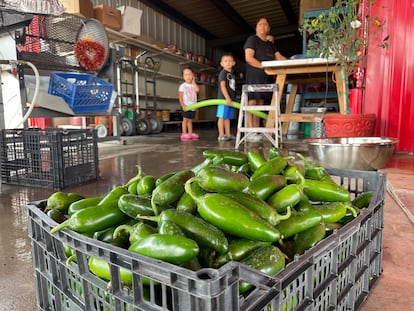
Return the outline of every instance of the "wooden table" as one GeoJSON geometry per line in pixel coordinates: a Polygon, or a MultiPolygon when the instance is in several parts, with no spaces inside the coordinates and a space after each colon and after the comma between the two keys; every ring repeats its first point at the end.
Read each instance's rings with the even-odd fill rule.
{"type": "MultiPolygon", "coordinates": [[[[280,104],[284,91],[285,84],[291,84],[289,99],[287,103],[285,113],[280,115],[280,120],[283,122],[282,129],[283,136],[287,134],[289,122],[316,122],[320,120],[321,114],[292,113],[298,86],[300,84],[331,81],[335,82],[338,96],[339,113],[345,113],[346,108],[346,104],[344,99],[345,85],[340,73],[340,69],[335,60],[329,60],[321,58],[306,58],[304,59],[286,60],[266,61],[262,62],[265,72],[269,75],[275,75],[278,88],[278,101],[272,101],[272,103],[279,102],[280,104]]],[[[274,115],[269,114],[266,126],[273,127],[275,120],[274,115]]]]}

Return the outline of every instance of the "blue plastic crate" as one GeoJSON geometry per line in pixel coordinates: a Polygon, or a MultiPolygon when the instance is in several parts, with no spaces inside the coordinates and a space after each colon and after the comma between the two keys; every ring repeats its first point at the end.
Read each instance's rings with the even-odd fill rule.
{"type": "Polygon", "coordinates": [[[50,78],[48,93],[57,96],[62,97],[72,110],[75,113],[95,113],[99,112],[108,113],[113,89],[113,85],[90,74],[72,73],[51,73],[50,78]]]}

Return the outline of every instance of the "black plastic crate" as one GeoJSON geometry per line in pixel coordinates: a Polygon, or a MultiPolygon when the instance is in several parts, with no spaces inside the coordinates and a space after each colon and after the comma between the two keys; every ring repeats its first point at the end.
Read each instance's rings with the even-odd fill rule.
{"type": "Polygon", "coordinates": [[[97,135],[95,130],[86,129],[74,130],[68,130],[55,128],[43,129],[34,128],[30,129],[7,129],[1,130],[0,137],[0,147],[1,179],[3,183],[48,188],[59,190],[71,185],[77,184],[91,180],[95,180],[99,177],[98,156],[97,135]]]}
{"type": "Polygon", "coordinates": [[[28,217],[29,233],[32,244],[38,310],[88,310],[92,311],[115,310],[204,310],[208,311],[245,310],[281,311],[286,310],[313,310],[317,311],[340,310],[355,310],[359,308],[382,273],[382,238],[386,179],[384,174],[373,172],[330,170],[331,174],[345,187],[351,191],[353,197],[364,191],[373,191],[374,195],[369,207],[356,218],[287,265],[284,269],[274,276],[268,276],[237,262],[230,262],[218,269],[204,269],[194,272],[184,268],[136,254],[81,235],[69,230],[62,230],[51,236],[50,230],[57,224],[43,213],[46,201],[28,204],[28,217]],[[87,261],[89,256],[94,256],[104,260],[111,266],[111,283],[101,280],[89,271],[87,261]],[[255,285],[256,289],[246,297],[240,297],[238,292],[239,284],[242,280],[255,285]],[[77,262],[71,262],[68,266],[64,252],[64,243],[76,250],[77,262]],[[125,269],[132,274],[132,287],[122,286],[120,279],[120,269],[125,269]]]}

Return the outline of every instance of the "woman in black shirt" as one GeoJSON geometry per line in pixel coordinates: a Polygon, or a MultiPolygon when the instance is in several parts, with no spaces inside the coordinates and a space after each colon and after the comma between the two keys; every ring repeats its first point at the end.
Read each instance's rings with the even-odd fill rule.
{"type": "MultiPolygon", "coordinates": [[[[244,45],[246,68],[246,84],[263,84],[272,83],[272,77],[267,75],[264,70],[261,63],[262,61],[277,60],[284,60],[286,59],[276,48],[272,41],[267,40],[270,30],[270,25],[268,20],[265,16],[258,19],[256,26],[256,34],[248,37],[244,45]]],[[[249,93],[249,98],[248,105],[263,105],[267,94],[265,93],[249,93]]],[[[248,113],[248,119],[247,121],[248,127],[260,127],[260,122],[259,117],[248,113]]],[[[260,141],[262,137],[257,134],[255,134],[248,137],[250,141],[260,141]]]]}

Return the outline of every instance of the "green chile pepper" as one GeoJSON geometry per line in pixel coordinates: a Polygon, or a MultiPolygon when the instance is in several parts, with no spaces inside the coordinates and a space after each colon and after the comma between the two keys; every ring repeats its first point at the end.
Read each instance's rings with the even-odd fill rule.
{"type": "Polygon", "coordinates": [[[241,260],[247,256],[253,251],[263,246],[269,245],[271,243],[269,242],[256,241],[245,239],[235,239],[229,243],[229,250],[228,255],[230,260],[236,261],[240,261],[241,260]]]}
{"type": "Polygon", "coordinates": [[[274,158],[277,157],[281,157],[285,156],[283,154],[279,148],[273,146],[273,147],[270,148],[268,152],[268,158],[269,160],[274,158]]]}
{"type": "Polygon", "coordinates": [[[195,202],[191,196],[188,193],[184,192],[178,201],[176,205],[176,209],[180,211],[184,211],[193,214],[196,212],[196,206],[195,202]]]}
{"type": "Polygon", "coordinates": [[[326,228],[324,222],[310,228],[300,232],[295,235],[294,240],[294,252],[299,255],[302,254],[308,249],[312,247],[317,243],[323,239],[325,238],[326,232],[326,228]]]}
{"type": "Polygon", "coordinates": [[[343,226],[341,221],[344,219],[343,217],[340,222],[334,223],[324,223],[326,232],[326,236],[328,236],[334,232],[336,230],[338,230],[343,226]]]}
{"type": "Polygon", "coordinates": [[[133,181],[135,182],[130,183],[127,188],[128,192],[128,193],[133,194],[137,194],[137,189],[138,181],[133,181]]]}
{"type": "Polygon", "coordinates": [[[109,204],[105,205],[99,206],[94,206],[83,209],[74,214],[68,219],[51,229],[50,233],[52,234],[64,228],[68,228],[79,233],[89,233],[103,230],[113,226],[116,226],[126,221],[129,217],[119,210],[117,204],[109,204]]]}
{"type": "Polygon", "coordinates": [[[309,179],[305,179],[303,185],[303,191],[308,198],[312,201],[317,202],[345,202],[350,201],[350,194],[347,190],[340,186],[332,183],[316,180],[309,179]]]}
{"type": "MultiPolygon", "coordinates": [[[[125,214],[132,218],[136,218],[139,215],[145,215],[150,216],[154,215],[154,211],[153,211],[150,198],[132,194],[122,194],[118,200],[118,206],[121,211],[125,214]]],[[[168,209],[173,207],[169,205],[165,206],[162,206],[157,209],[161,210],[168,209]]]]}
{"type": "Polygon", "coordinates": [[[226,254],[216,257],[213,266],[214,268],[218,268],[230,261],[239,261],[246,257],[253,251],[261,247],[266,245],[270,245],[270,242],[255,241],[246,239],[233,239],[229,244],[229,250],[226,254]]]}
{"type": "MultiPolygon", "coordinates": [[[[111,279],[111,275],[109,263],[103,259],[98,257],[90,256],[88,260],[88,266],[91,273],[104,280],[109,282],[111,279]]],[[[119,268],[121,283],[129,287],[132,285],[132,272],[122,267],[119,268]]],[[[146,278],[142,278],[142,282],[146,285],[150,285],[150,281],[146,278]]]]}
{"type": "Polygon", "coordinates": [[[122,186],[115,186],[110,192],[106,194],[102,200],[98,203],[98,206],[104,206],[110,204],[114,203],[113,202],[118,200],[121,195],[129,193],[126,187],[122,186]]]}
{"type": "Polygon", "coordinates": [[[240,166],[248,162],[248,159],[246,154],[242,152],[230,150],[217,149],[213,149],[211,150],[204,150],[203,153],[203,157],[206,159],[213,159],[219,157],[222,161],[222,163],[232,165],[240,166]]]}
{"type": "Polygon", "coordinates": [[[154,176],[150,175],[147,175],[143,177],[137,182],[136,189],[136,194],[142,196],[150,196],[155,187],[155,182],[156,180],[154,176]]]}
{"type": "MultiPolygon", "coordinates": [[[[89,271],[93,274],[102,279],[108,282],[111,281],[111,270],[109,264],[105,260],[98,257],[92,256],[88,258],[88,263],[89,271]]],[[[132,285],[132,273],[130,270],[120,267],[119,270],[119,275],[122,284],[131,287],[132,285]]],[[[148,301],[150,300],[149,286],[159,284],[158,282],[152,282],[152,285],[150,280],[146,277],[142,277],[141,279],[144,286],[142,287],[144,299],[148,301]]]]}
{"type": "Polygon", "coordinates": [[[207,159],[206,159],[202,162],[192,168],[191,169],[191,170],[195,175],[203,168],[213,164],[217,159],[215,158],[209,158],[207,159]]]}
{"type": "MultiPolygon", "coordinates": [[[[203,268],[199,261],[198,257],[196,257],[191,260],[183,264],[182,267],[186,268],[193,271],[197,271],[203,268]]],[[[199,255],[201,251],[202,250],[200,250],[199,255]]]]}
{"type": "Polygon", "coordinates": [[[288,164],[287,159],[290,159],[290,157],[285,158],[281,157],[276,157],[272,159],[263,164],[257,169],[254,172],[250,178],[252,180],[264,175],[277,175],[281,173],[287,165],[288,164]]]}
{"type": "Polygon", "coordinates": [[[335,183],[330,175],[325,168],[317,163],[308,160],[307,161],[303,155],[298,153],[297,155],[301,160],[302,158],[304,168],[304,172],[303,176],[306,178],[316,180],[322,181],[330,183],[335,183]]]}
{"type": "Polygon", "coordinates": [[[163,234],[172,235],[176,235],[185,236],[184,232],[182,230],[178,225],[173,222],[169,220],[165,220],[161,222],[158,229],[158,233],[163,234]]]}
{"type": "Polygon", "coordinates": [[[243,205],[232,199],[220,193],[208,193],[202,196],[197,197],[192,193],[191,186],[192,178],[186,183],[185,188],[186,192],[193,196],[193,198],[196,202],[199,215],[206,221],[212,224],[224,232],[233,235],[237,237],[261,241],[268,242],[275,242],[281,237],[277,229],[269,223],[261,218],[255,213],[243,205]]]}
{"type": "Polygon", "coordinates": [[[256,197],[247,193],[232,191],[234,192],[225,192],[222,194],[234,200],[243,205],[251,210],[263,219],[270,223],[272,225],[278,224],[281,220],[286,219],[290,217],[290,207],[287,207],[287,214],[283,215],[278,214],[276,210],[271,206],[263,200],[256,197]]]}
{"type": "Polygon", "coordinates": [[[264,175],[258,177],[254,179],[249,182],[244,190],[244,192],[250,193],[263,200],[267,200],[271,195],[283,188],[286,184],[286,178],[281,175],[264,175]]]}
{"type": "Polygon", "coordinates": [[[186,236],[194,240],[202,247],[206,247],[216,251],[220,254],[225,254],[228,250],[228,241],[223,232],[213,225],[199,217],[186,212],[169,209],[161,212],[159,216],[140,216],[139,218],[158,222],[159,227],[165,220],[171,221],[178,225],[182,230],[186,236]]]}
{"type": "Polygon", "coordinates": [[[237,168],[236,172],[247,176],[249,177],[251,175],[252,171],[252,169],[250,163],[246,163],[242,165],[237,168]]]}
{"type": "Polygon", "coordinates": [[[345,216],[338,221],[337,224],[341,225],[339,226],[343,226],[346,224],[350,222],[354,219],[360,214],[360,210],[359,208],[352,204],[352,208],[348,209],[345,216]]]}
{"type": "Polygon", "coordinates": [[[156,233],[137,241],[129,247],[130,251],[156,259],[180,265],[185,263],[195,258],[199,253],[199,247],[195,241],[184,236],[174,235],[168,235],[156,233]]]}
{"type": "Polygon", "coordinates": [[[248,159],[248,161],[253,171],[257,170],[260,166],[267,162],[265,158],[260,154],[256,152],[251,150],[252,151],[248,151],[247,155],[248,159]]]}
{"type": "Polygon", "coordinates": [[[63,244],[63,251],[66,258],[68,258],[74,255],[76,255],[76,251],[71,247],[67,244],[63,243],[62,246],[63,244]]]}
{"type": "Polygon", "coordinates": [[[302,208],[301,211],[308,210],[312,210],[320,214],[322,218],[325,223],[335,223],[341,220],[346,214],[348,209],[352,210],[352,202],[327,202],[329,203],[315,204],[311,204],[306,208],[302,208]]]}
{"type": "Polygon", "coordinates": [[[273,194],[266,202],[273,207],[279,213],[285,213],[288,207],[293,208],[302,200],[303,196],[302,186],[295,184],[288,184],[280,190],[273,194]]]}
{"type": "Polygon", "coordinates": [[[155,186],[158,187],[161,183],[165,181],[176,173],[177,172],[172,172],[165,174],[157,178],[155,182],[155,186]]]}
{"type": "Polygon", "coordinates": [[[279,231],[283,239],[291,237],[300,232],[310,228],[322,222],[322,217],[320,213],[312,209],[304,211],[298,211],[292,210],[291,217],[287,219],[280,222],[276,227],[279,231]]]}
{"type": "Polygon", "coordinates": [[[247,185],[249,181],[248,177],[242,174],[231,171],[219,166],[209,166],[200,170],[196,177],[197,182],[204,190],[209,191],[215,192],[232,191],[242,191],[247,185]]]}
{"type": "Polygon", "coordinates": [[[353,205],[359,209],[367,208],[369,205],[372,199],[373,193],[369,191],[366,191],[357,196],[352,202],[353,205]]]}
{"type": "Polygon", "coordinates": [[[184,170],[174,174],[155,188],[152,193],[151,202],[152,208],[155,215],[158,215],[158,206],[166,206],[175,203],[181,196],[184,192],[184,185],[187,180],[196,175],[190,170],[184,170]]]}
{"type": "Polygon", "coordinates": [[[104,197],[105,196],[99,196],[95,197],[91,197],[82,199],[71,203],[68,209],[68,214],[71,215],[82,209],[92,206],[96,206],[97,205],[101,202],[104,197]]]}
{"type": "Polygon", "coordinates": [[[207,248],[201,247],[200,250],[198,257],[199,264],[204,268],[217,268],[216,263],[217,265],[216,258],[216,252],[210,248],[207,248]]]}
{"type": "MultiPolygon", "coordinates": [[[[285,266],[286,257],[284,253],[277,247],[272,245],[268,245],[259,248],[253,251],[250,255],[240,261],[242,263],[252,268],[268,275],[273,276],[283,269],[285,266]]],[[[241,282],[239,285],[239,294],[245,294],[253,288],[253,285],[246,282],[241,282]]]]}
{"type": "Polygon", "coordinates": [[[148,224],[144,222],[140,222],[135,225],[132,228],[129,239],[131,244],[135,243],[137,241],[157,232],[157,229],[148,224]]]}
{"type": "Polygon", "coordinates": [[[114,239],[114,232],[116,228],[117,227],[110,227],[110,228],[100,231],[94,233],[93,238],[118,247],[125,248],[127,247],[129,243],[128,239],[128,235],[124,233],[122,234],[118,234],[114,239]]]}
{"type": "Polygon", "coordinates": [[[115,228],[113,235],[113,238],[116,239],[120,236],[125,234],[129,236],[129,243],[132,244],[136,241],[148,236],[157,232],[156,228],[153,227],[147,224],[142,221],[139,222],[133,225],[129,225],[125,224],[119,226],[115,228]]]}
{"type": "Polygon", "coordinates": [[[135,183],[139,181],[142,177],[142,170],[140,166],[138,164],[137,167],[137,174],[135,176],[128,180],[128,182],[123,186],[126,188],[127,188],[133,183],[135,183]]]}
{"type": "Polygon", "coordinates": [[[302,166],[298,164],[294,164],[296,165],[291,165],[286,168],[283,173],[283,176],[285,176],[288,182],[291,183],[301,183],[303,177],[304,171],[303,166],[302,166]]]}
{"type": "MultiPolygon", "coordinates": [[[[162,234],[171,235],[182,236],[186,237],[183,231],[178,225],[173,222],[169,220],[163,220],[159,226],[158,233],[162,234]]],[[[200,269],[201,267],[197,257],[195,257],[190,260],[184,263],[183,266],[191,270],[196,271],[200,269]]]]}
{"type": "Polygon", "coordinates": [[[67,214],[68,209],[71,203],[83,199],[84,197],[76,193],[68,193],[60,191],[58,191],[49,196],[47,200],[46,209],[47,210],[53,209],[58,210],[64,214],[67,214]]]}
{"type": "Polygon", "coordinates": [[[57,209],[54,208],[47,211],[47,214],[51,219],[60,224],[66,220],[66,216],[65,216],[64,212],[61,211],[57,209]]]}
{"type": "Polygon", "coordinates": [[[294,258],[296,253],[295,248],[295,244],[294,246],[295,241],[291,238],[290,239],[284,240],[279,242],[279,246],[282,252],[287,256],[287,260],[292,261],[293,261],[294,258]]]}

